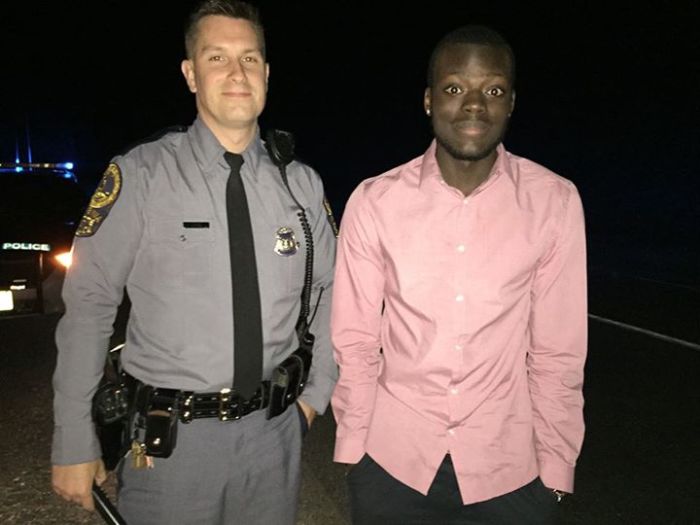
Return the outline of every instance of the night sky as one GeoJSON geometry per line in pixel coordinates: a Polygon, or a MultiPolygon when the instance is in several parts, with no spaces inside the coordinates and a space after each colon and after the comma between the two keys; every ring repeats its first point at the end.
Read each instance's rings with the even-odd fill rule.
{"type": "MultiPolygon", "coordinates": [[[[700,11],[695,2],[468,2],[429,1],[419,9],[406,7],[406,2],[376,2],[258,1],[266,29],[271,74],[267,108],[260,122],[263,129],[274,126],[295,132],[300,157],[320,172],[337,216],[341,215],[345,200],[359,182],[423,153],[431,138],[422,105],[427,60],[434,44],[445,32],[467,23],[485,23],[504,33],[516,52],[518,70],[516,107],[505,143],[508,150],[541,163],[577,184],[586,209],[591,267],[700,287],[699,136],[700,11]]],[[[26,2],[0,8],[0,161],[12,161],[17,140],[24,152],[28,128],[35,161],[74,161],[85,185],[94,184],[113,154],[167,126],[192,122],[195,104],[180,73],[183,19],[193,2],[187,1],[26,2]]]]}

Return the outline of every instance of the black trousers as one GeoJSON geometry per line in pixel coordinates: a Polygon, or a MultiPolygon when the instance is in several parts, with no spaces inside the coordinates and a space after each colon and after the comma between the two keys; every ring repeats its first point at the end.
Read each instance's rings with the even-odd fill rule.
{"type": "Polygon", "coordinates": [[[557,521],[558,506],[556,496],[545,487],[539,478],[512,492],[483,502],[466,505],[462,502],[453,466],[449,454],[442,462],[427,497],[398,481],[381,468],[371,457],[365,455],[359,463],[351,469],[347,476],[353,525],[389,525],[433,524],[444,525],[452,524],[469,525],[554,525],[557,521]]]}

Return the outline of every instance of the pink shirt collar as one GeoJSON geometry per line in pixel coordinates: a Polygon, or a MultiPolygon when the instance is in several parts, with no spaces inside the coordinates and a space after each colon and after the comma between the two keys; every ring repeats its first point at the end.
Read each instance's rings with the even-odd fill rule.
{"type": "MultiPolygon", "coordinates": [[[[432,184],[436,184],[443,186],[444,181],[436,157],[436,141],[433,140],[423,156],[423,161],[420,169],[419,188],[428,187],[432,184]]],[[[490,174],[485,181],[474,190],[471,195],[477,194],[492,186],[500,177],[504,172],[509,178],[511,174],[511,168],[507,159],[507,153],[502,143],[497,146],[497,157],[490,174]]]]}

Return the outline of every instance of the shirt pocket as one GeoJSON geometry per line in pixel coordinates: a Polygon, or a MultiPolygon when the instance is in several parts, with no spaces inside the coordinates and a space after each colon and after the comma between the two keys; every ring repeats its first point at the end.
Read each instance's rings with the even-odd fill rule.
{"type": "Polygon", "coordinates": [[[214,236],[210,227],[211,221],[207,219],[186,222],[181,219],[171,219],[159,218],[149,224],[149,236],[150,240],[148,261],[152,266],[153,273],[158,276],[163,285],[181,286],[198,289],[209,285],[212,273],[212,267],[214,240],[214,236]],[[186,223],[196,225],[193,227],[185,227],[186,223]]]}

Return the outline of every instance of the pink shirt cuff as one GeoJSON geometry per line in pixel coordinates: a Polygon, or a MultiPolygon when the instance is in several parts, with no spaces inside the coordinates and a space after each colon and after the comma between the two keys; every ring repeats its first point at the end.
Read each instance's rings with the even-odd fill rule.
{"type": "Polygon", "coordinates": [[[337,438],[335,444],[334,461],[339,463],[356,464],[365,455],[364,439],[347,439],[349,438],[343,439],[337,438]]]}
{"type": "Polygon", "coordinates": [[[574,476],[575,468],[565,463],[549,458],[545,460],[540,458],[539,465],[539,476],[543,483],[547,488],[559,490],[569,493],[573,493],[574,489],[574,476]]]}

